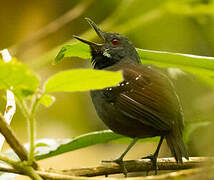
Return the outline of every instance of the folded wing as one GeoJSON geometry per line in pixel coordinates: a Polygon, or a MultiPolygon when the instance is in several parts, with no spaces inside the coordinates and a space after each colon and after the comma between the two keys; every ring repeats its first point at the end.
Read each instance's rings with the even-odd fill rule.
{"type": "MultiPolygon", "coordinates": [[[[165,131],[171,130],[173,126],[177,126],[182,132],[183,127],[183,123],[182,110],[180,105],[179,100],[176,94],[173,86],[169,79],[158,69],[154,69],[154,67],[148,66],[142,66],[138,67],[134,67],[133,69],[130,67],[125,68],[123,72],[124,77],[124,81],[119,84],[117,88],[112,88],[112,92],[116,95],[114,101],[115,108],[117,108],[123,115],[127,116],[131,119],[135,119],[146,125],[150,126],[158,130],[165,131]]],[[[106,93],[110,93],[109,91],[106,93]]]]}

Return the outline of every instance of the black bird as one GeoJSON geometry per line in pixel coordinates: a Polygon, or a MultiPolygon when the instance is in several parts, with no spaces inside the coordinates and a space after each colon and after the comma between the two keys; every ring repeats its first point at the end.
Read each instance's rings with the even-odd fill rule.
{"type": "Polygon", "coordinates": [[[117,33],[108,33],[101,30],[98,27],[92,20],[85,18],[98,35],[104,42],[103,44],[99,44],[74,36],[77,39],[89,45],[91,49],[92,62],[94,69],[112,71],[118,71],[122,69],[124,81],[120,83],[115,87],[111,87],[101,90],[94,90],[90,92],[96,110],[99,116],[110,129],[119,134],[133,138],[132,142],[120,157],[112,161],[103,161],[106,162],[114,162],[119,164],[126,177],[127,171],[123,163],[123,158],[139,138],[144,138],[157,136],[161,137],[157,148],[154,154],[146,157],[151,159],[155,169],[155,173],[157,174],[157,159],[160,148],[164,138],[165,138],[173,156],[174,156],[177,162],[182,163],[182,157],[189,158],[183,142],[182,137],[183,127],[184,129],[182,108],[177,94],[176,93],[173,85],[169,78],[158,69],[153,66],[145,65],[141,64],[138,54],[135,48],[127,38],[117,33]]]}

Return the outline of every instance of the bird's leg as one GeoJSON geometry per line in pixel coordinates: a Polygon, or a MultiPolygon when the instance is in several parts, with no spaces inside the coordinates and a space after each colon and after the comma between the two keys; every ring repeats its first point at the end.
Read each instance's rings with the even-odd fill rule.
{"type": "Polygon", "coordinates": [[[111,162],[117,163],[120,167],[125,177],[127,177],[127,170],[124,164],[123,159],[124,157],[128,152],[134,145],[137,141],[138,139],[139,138],[134,138],[133,140],[122,154],[120,157],[113,160],[104,160],[100,162],[105,163],[113,163],[111,162]]]}
{"type": "MultiPolygon", "coordinates": [[[[156,150],[154,154],[141,158],[144,159],[150,159],[155,169],[155,175],[157,175],[157,159],[159,152],[161,146],[164,139],[164,136],[161,136],[161,137],[156,150]]],[[[148,173],[147,174],[148,176],[148,173]]]]}

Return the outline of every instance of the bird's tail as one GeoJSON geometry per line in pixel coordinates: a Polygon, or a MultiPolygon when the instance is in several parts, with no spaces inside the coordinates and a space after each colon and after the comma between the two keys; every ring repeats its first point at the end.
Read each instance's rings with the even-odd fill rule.
{"type": "Polygon", "coordinates": [[[182,134],[180,132],[172,131],[166,136],[166,140],[169,147],[173,156],[174,156],[177,162],[182,163],[183,163],[182,158],[183,157],[185,157],[188,161],[189,157],[185,147],[182,137],[182,134]]]}

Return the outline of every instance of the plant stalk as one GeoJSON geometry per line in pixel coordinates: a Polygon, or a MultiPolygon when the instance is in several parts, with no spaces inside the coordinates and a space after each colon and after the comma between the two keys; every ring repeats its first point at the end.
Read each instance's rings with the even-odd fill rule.
{"type": "Polygon", "coordinates": [[[35,113],[39,103],[39,97],[38,99],[37,95],[34,96],[36,96],[34,101],[33,101],[31,109],[29,118],[30,134],[30,144],[29,157],[29,161],[33,161],[34,159],[35,142],[35,135],[36,137],[35,128],[35,113]]]}
{"type": "Polygon", "coordinates": [[[19,100],[17,101],[23,114],[27,120],[29,124],[29,136],[30,146],[29,151],[28,160],[31,164],[34,160],[34,154],[35,146],[34,148],[35,138],[35,113],[39,103],[39,99],[40,99],[37,94],[36,94],[32,103],[31,106],[30,111],[29,109],[23,100],[19,100]]]}

